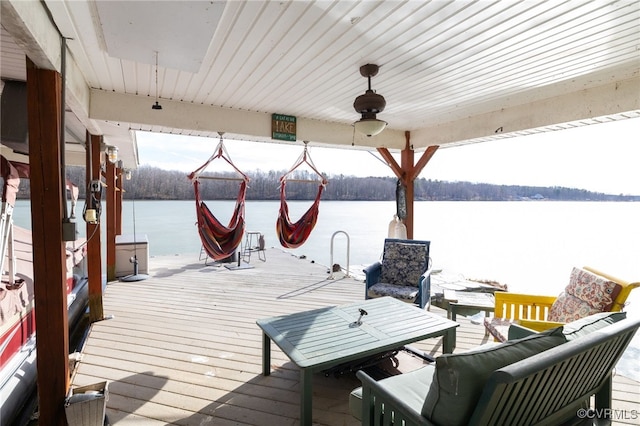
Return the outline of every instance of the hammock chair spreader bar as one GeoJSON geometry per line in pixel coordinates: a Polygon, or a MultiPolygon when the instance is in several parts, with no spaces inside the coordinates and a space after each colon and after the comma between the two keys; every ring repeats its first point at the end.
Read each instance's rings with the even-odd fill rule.
{"type": "Polygon", "coordinates": [[[315,179],[286,179],[287,182],[302,183],[319,183],[319,180],[315,179]]]}
{"type": "Polygon", "coordinates": [[[232,256],[241,243],[245,228],[245,201],[246,191],[249,180],[248,176],[238,169],[231,160],[223,144],[222,134],[220,134],[220,141],[213,155],[201,166],[188,176],[193,183],[196,202],[196,208],[198,232],[204,249],[209,256],[217,261],[226,259],[232,256]],[[227,226],[223,225],[213,214],[201,198],[199,184],[199,179],[216,179],[213,177],[199,176],[215,158],[221,158],[233,167],[242,177],[238,178],[230,178],[222,177],[217,179],[228,180],[240,180],[241,182],[233,214],[227,226]]]}
{"type": "Polygon", "coordinates": [[[297,248],[304,244],[315,226],[319,212],[319,204],[323,190],[328,182],[322,173],[316,168],[307,151],[307,142],[305,142],[304,150],[300,157],[296,161],[291,169],[280,178],[280,199],[281,203],[276,224],[276,229],[281,245],[286,248],[297,248]],[[294,182],[319,182],[318,192],[313,203],[297,222],[292,223],[289,216],[289,211],[286,199],[285,187],[287,181],[294,182]],[[294,170],[303,164],[307,164],[320,178],[319,180],[286,179],[291,174],[294,170]]]}
{"type": "Polygon", "coordinates": [[[216,180],[236,181],[246,181],[246,179],[245,178],[235,177],[229,177],[209,176],[198,176],[197,179],[216,180]]]}

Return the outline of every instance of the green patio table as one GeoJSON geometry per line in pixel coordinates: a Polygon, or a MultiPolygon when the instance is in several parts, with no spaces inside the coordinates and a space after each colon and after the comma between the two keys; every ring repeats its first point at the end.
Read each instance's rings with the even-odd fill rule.
{"type": "Polygon", "coordinates": [[[258,320],[257,325],[263,330],[263,375],[268,376],[271,371],[271,340],[300,368],[301,408],[300,421],[301,425],[312,425],[312,375],[316,372],[328,369],[337,365],[398,348],[410,343],[434,337],[443,336],[443,352],[450,353],[455,346],[456,328],[459,324],[393,298],[383,297],[341,306],[325,308],[258,320]]]}

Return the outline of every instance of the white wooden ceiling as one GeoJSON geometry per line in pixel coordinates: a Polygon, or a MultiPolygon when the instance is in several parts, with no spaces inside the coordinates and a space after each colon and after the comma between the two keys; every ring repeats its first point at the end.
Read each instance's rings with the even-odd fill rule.
{"type": "Polygon", "coordinates": [[[135,160],[135,140],[130,129],[207,136],[223,132],[230,138],[269,141],[272,112],[298,117],[298,139],[320,144],[401,149],[406,145],[405,131],[411,131],[411,144],[419,151],[431,145],[453,145],[612,120],[640,117],[640,4],[637,0],[475,1],[323,1],[88,1],[46,0],[42,2],[2,1],[2,78],[25,79],[24,52],[39,65],[59,68],[60,50],[50,18],[68,43],[67,77],[71,111],[84,126],[110,140],[135,160]],[[380,65],[380,73],[372,79],[373,89],[386,98],[387,108],[377,117],[389,123],[387,130],[370,139],[353,133],[352,123],[360,118],[353,108],[353,100],[367,89],[367,81],[359,73],[359,67],[369,62],[380,65]],[[157,96],[163,110],[150,109],[157,96]],[[156,51],[158,63],[156,92],[156,51]]]}

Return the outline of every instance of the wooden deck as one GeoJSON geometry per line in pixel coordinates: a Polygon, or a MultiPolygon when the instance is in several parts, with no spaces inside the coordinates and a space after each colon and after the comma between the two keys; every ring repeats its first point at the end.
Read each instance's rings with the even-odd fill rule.
{"type": "MultiPolygon", "coordinates": [[[[329,280],[328,268],[293,256],[278,249],[267,249],[267,262],[262,262],[252,255],[251,269],[230,270],[223,266],[206,266],[196,255],[157,257],[150,260],[150,279],[137,282],[112,282],[107,287],[104,299],[105,314],[114,318],[93,324],[83,351],[83,356],[72,377],[73,387],[109,380],[108,418],[114,425],[297,425],[299,414],[299,371],[277,347],[272,346],[272,375],[265,377],[261,375],[261,331],[254,322],[260,318],[363,300],[363,282],[348,278],[329,280]]],[[[348,393],[360,383],[352,374],[337,377],[317,374],[314,378],[313,424],[336,426],[359,424],[348,412],[348,393]]],[[[639,383],[617,375],[614,380],[614,410],[626,410],[627,417],[640,407],[639,383]]],[[[471,324],[465,317],[459,317],[460,327],[457,332],[457,351],[465,350],[487,341],[482,326],[471,324]]],[[[423,361],[401,353],[397,370],[406,371],[419,367],[423,361]]],[[[442,339],[431,339],[414,345],[437,356],[440,352],[442,339]]],[[[637,419],[626,419],[621,423],[636,424],[637,419]]],[[[445,315],[444,311],[432,307],[434,313],[445,315]]],[[[386,368],[391,371],[396,368],[388,362],[386,368]]]]}

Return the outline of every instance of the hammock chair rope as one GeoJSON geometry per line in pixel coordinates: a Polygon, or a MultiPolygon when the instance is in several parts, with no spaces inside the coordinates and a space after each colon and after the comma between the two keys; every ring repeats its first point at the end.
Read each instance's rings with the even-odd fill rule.
{"type": "MultiPolygon", "coordinates": [[[[324,176],[316,167],[308,153],[307,146],[307,142],[305,142],[305,146],[303,151],[294,164],[284,175],[280,177],[280,181],[281,185],[285,180],[290,180],[286,177],[294,172],[297,168],[306,163],[320,178],[321,185],[325,186],[328,182],[324,176]]],[[[290,181],[305,182],[317,182],[317,180],[301,180],[297,179],[290,181]]]]}
{"type": "MultiPolygon", "coordinates": [[[[247,185],[249,181],[249,177],[234,165],[224,147],[221,134],[220,141],[213,155],[201,166],[188,176],[194,186],[198,231],[203,247],[208,255],[215,260],[223,260],[233,255],[240,244],[244,233],[245,225],[245,200],[247,185]],[[234,210],[228,225],[223,225],[213,214],[201,198],[199,176],[214,159],[221,158],[233,167],[241,176],[241,183],[234,210]]],[[[237,180],[237,178],[231,178],[228,180],[237,180]]]]}
{"type": "MultiPolygon", "coordinates": [[[[319,204],[323,190],[328,182],[324,176],[316,167],[310,157],[307,150],[307,142],[305,142],[304,151],[289,171],[284,174],[280,179],[280,206],[279,213],[276,224],[276,231],[281,245],[286,248],[298,248],[306,242],[317,221],[319,210],[319,204]],[[305,163],[320,177],[318,191],[313,203],[300,219],[294,223],[290,221],[288,205],[286,201],[286,187],[287,177],[296,169],[305,163]]],[[[293,179],[290,181],[303,182],[318,182],[318,180],[305,180],[293,179]]]]}
{"type": "Polygon", "coordinates": [[[211,162],[218,158],[221,158],[229,164],[235,171],[241,175],[242,179],[248,182],[250,180],[248,176],[243,172],[237,168],[230,158],[224,146],[222,137],[221,135],[218,145],[214,151],[211,157],[201,166],[194,171],[188,176],[190,180],[194,181],[194,180],[199,178],[200,174],[206,169],[211,162]]]}

